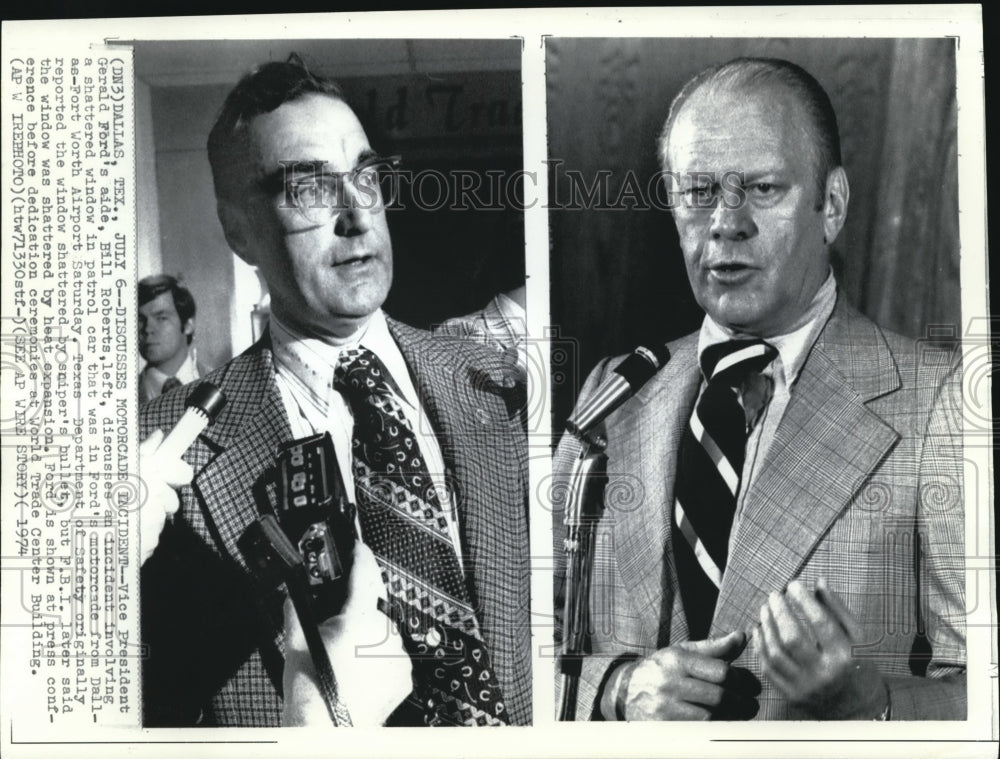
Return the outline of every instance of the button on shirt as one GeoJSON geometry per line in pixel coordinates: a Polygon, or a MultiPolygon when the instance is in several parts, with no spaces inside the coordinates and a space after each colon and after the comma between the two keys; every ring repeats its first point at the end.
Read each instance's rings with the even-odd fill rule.
{"type": "MultiPolygon", "coordinates": [[[[772,393],[769,401],[752,423],[746,446],[746,453],[732,530],[730,534],[729,553],[733,553],[746,495],[757,478],[778,426],[790,400],[791,393],[803,366],[819,334],[833,312],[837,296],[835,279],[830,272],[797,325],[787,334],[764,338],[778,350],[778,356],[761,374],[772,381],[772,393]]],[[[706,315],[701,328],[698,347],[699,359],[705,349],[714,344],[745,337],[720,325],[706,315]]],[[[703,392],[706,384],[703,379],[701,390],[703,392]]],[[[740,403],[744,402],[741,392],[740,403]]]]}
{"type": "Polygon", "coordinates": [[[437,490],[449,527],[452,542],[461,563],[461,551],[457,517],[447,489],[443,457],[428,416],[422,407],[405,361],[389,330],[383,311],[377,310],[363,328],[346,340],[338,341],[303,335],[271,315],[269,328],[274,359],[276,381],[295,439],[326,431],[330,432],[337,460],[349,499],[355,503],[352,448],[353,416],[346,398],[333,387],[334,371],[341,353],[361,346],[372,351],[386,367],[391,379],[390,386],[415,434],[432,480],[437,490]]]}

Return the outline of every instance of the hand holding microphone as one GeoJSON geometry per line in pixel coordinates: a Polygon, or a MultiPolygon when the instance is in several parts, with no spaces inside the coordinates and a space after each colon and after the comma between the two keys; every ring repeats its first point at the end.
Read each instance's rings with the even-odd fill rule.
{"type": "MultiPolygon", "coordinates": [[[[337,673],[339,694],[349,711],[354,726],[381,726],[412,689],[412,664],[393,622],[378,609],[379,599],[385,600],[386,592],[378,565],[370,549],[358,541],[353,548],[353,565],[349,575],[347,599],[339,613],[318,625],[319,633],[333,670],[337,673]]],[[[299,620],[291,600],[286,600],[284,610],[286,641],[283,696],[282,726],[330,725],[330,718],[317,679],[316,670],[299,620]]]]}
{"type": "Polygon", "coordinates": [[[188,400],[185,412],[169,434],[165,435],[159,428],[139,444],[139,471],[146,488],[146,497],[139,515],[141,563],[145,563],[155,550],[165,523],[178,509],[179,501],[176,489],[190,483],[193,477],[193,469],[180,457],[225,405],[225,398],[221,391],[210,383],[204,382],[197,386],[188,400]]]}
{"type": "Polygon", "coordinates": [[[139,513],[140,533],[141,563],[145,563],[154,551],[167,518],[175,513],[180,505],[176,489],[190,483],[193,473],[191,466],[176,456],[158,455],[158,450],[164,439],[163,430],[157,429],[139,445],[139,469],[146,489],[145,500],[139,513]]]}

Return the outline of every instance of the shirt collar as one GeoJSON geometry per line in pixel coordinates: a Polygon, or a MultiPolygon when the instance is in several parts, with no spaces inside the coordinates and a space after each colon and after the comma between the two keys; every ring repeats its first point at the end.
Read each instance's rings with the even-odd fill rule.
{"type": "MultiPolygon", "coordinates": [[[[833,311],[837,296],[836,283],[831,270],[812,300],[803,317],[799,327],[788,333],[767,338],[767,342],[778,350],[778,360],[771,365],[781,372],[786,386],[790,387],[794,384],[817,337],[833,311]]],[[[704,350],[712,345],[735,339],[747,339],[746,335],[739,334],[719,324],[706,314],[700,331],[698,347],[699,361],[704,350]]]]}
{"type": "Polygon", "coordinates": [[[391,334],[383,311],[379,308],[364,326],[348,339],[336,344],[315,336],[308,336],[283,323],[272,314],[269,327],[275,364],[278,371],[291,374],[314,401],[325,404],[332,387],[335,367],[342,352],[360,347],[368,349],[380,359],[386,368],[401,400],[412,407],[417,408],[417,395],[404,358],[391,334]]]}
{"type": "Polygon", "coordinates": [[[498,293],[491,303],[494,303],[499,316],[509,321],[520,320],[522,323],[526,317],[525,308],[505,293],[498,293]]]}
{"type": "Polygon", "coordinates": [[[164,384],[169,378],[174,377],[184,385],[199,378],[196,368],[192,347],[188,345],[187,354],[183,363],[173,375],[168,374],[156,367],[147,365],[143,371],[149,388],[153,391],[153,395],[157,395],[161,392],[164,384]]]}

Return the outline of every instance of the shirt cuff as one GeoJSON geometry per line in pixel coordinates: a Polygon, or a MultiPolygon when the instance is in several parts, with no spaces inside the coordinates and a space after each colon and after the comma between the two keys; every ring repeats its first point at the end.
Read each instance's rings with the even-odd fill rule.
{"type": "Polygon", "coordinates": [[[598,691],[597,698],[595,702],[594,719],[609,721],[626,721],[625,707],[629,683],[633,668],[629,666],[637,661],[639,657],[634,654],[625,654],[614,661],[607,670],[598,691]]]}

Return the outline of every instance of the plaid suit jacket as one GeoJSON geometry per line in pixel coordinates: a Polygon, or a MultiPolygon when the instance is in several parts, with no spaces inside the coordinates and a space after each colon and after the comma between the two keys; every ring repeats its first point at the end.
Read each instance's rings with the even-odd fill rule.
{"type": "MultiPolygon", "coordinates": [[[[293,438],[275,381],[271,353],[266,339],[206,377],[224,391],[228,404],[184,456],[196,471],[192,484],[180,491],[181,509],[142,570],[143,641],[149,652],[143,668],[144,720],[147,725],[210,725],[276,726],[280,722],[283,657],[283,589],[262,587],[248,570],[236,542],[259,513],[259,502],[275,503],[276,489],[269,472],[277,444],[293,438]]],[[[522,386],[513,385],[498,356],[485,348],[450,338],[440,338],[389,319],[389,327],[407,363],[442,452],[459,515],[464,564],[512,723],[525,724],[531,720],[527,495],[527,445],[519,414],[525,399],[522,386]]],[[[143,438],[156,428],[169,429],[182,413],[190,385],[160,397],[141,409],[140,431],[143,438]]]]}
{"type": "MultiPolygon", "coordinates": [[[[798,576],[809,586],[823,576],[865,628],[865,638],[854,654],[873,659],[889,683],[893,719],[961,719],[965,717],[964,547],[960,376],[955,355],[882,330],[840,300],[809,355],[757,478],[749,491],[723,581],[710,636],[736,630],[753,631],[768,595],[798,576]]],[[[590,649],[581,680],[577,719],[600,718],[599,693],[614,664],[689,638],[673,562],[671,538],[676,458],[683,428],[689,421],[701,382],[695,334],[671,344],[672,360],[627,403],[605,421],[609,475],[603,515],[598,527],[590,604],[590,649]]],[[[757,635],[733,664],[747,668],[763,681],[758,719],[804,719],[761,674],[757,635]]],[[[561,442],[554,464],[559,494],[577,448],[568,437],[561,442]]],[[[618,359],[598,365],[581,392],[581,399],[592,393],[618,359]]],[[[557,609],[561,610],[561,571],[557,569],[557,609]]]]}

